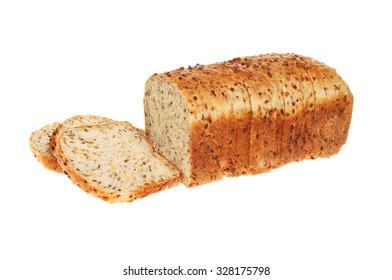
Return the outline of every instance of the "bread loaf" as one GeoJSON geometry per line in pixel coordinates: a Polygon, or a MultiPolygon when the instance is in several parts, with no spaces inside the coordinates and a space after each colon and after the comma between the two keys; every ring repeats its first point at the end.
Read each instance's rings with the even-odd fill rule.
{"type": "Polygon", "coordinates": [[[85,126],[69,126],[57,134],[56,154],[59,164],[72,181],[85,191],[103,200],[110,202],[130,202],[134,200],[176,185],[180,182],[180,172],[165,159],[154,150],[150,142],[146,139],[143,131],[134,127],[129,122],[110,122],[105,124],[85,126]]]}
{"type": "Polygon", "coordinates": [[[218,180],[225,176],[237,176],[245,174],[258,174],[291,162],[330,156],[337,153],[346,141],[350,124],[353,105],[353,97],[348,86],[333,68],[310,58],[291,54],[271,54],[238,58],[221,63],[184,68],[151,76],[146,83],[144,100],[146,132],[155,147],[183,173],[183,183],[188,186],[195,186],[218,180]]]}

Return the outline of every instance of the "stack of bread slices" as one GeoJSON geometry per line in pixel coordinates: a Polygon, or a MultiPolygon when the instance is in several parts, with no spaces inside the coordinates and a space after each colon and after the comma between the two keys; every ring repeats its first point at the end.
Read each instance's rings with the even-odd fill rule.
{"type": "Polygon", "coordinates": [[[144,131],[133,126],[128,122],[119,122],[103,117],[88,115],[80,115],[69,118],[62,123],[56,123],[45,126],[31,134],[30,141],[30,146],[33,153],[40,163],[47,168],[54,171],[66,174],[75,184],[88,193],[109,202],[130,202],[135,199],[144,197],[151,193],[157,192],[176,185],[180,182],[180,172],[162,156],[156,152],[145,135],[144,131]]]}

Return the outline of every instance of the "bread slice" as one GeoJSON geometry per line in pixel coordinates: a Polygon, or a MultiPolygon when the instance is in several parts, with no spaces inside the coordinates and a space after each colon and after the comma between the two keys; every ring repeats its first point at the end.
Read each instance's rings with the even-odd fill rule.
{"type": "Polygon", "coordinates": [[[58,162],[70,179],[83,190],[105,201],[112,202],[130,202],[134,200],[176,185],[180,182],[180,172],[163,157],[155,151],[152,145],[145,137],[144,133],[127,122],[112,122],[107,124],[71,127],[62,130],[57,137],[57,148],[58,162]]]}
{"type": "Polygon", "coordinates": [[[86,125],[95,125],[108,123],[113,122],[115,121],[105,117],[104,117],[92,115],[76,115],[74,116],[69,118],[57,126],[57,128],[55,129],[50,137],[49,145],[50,151],[53,155],[55,157],[57,157],[57,152],[56,148],[58,139],[58,135],[63,131],[68,129],[71,127],[81,126],[86,125]]]}
{"type": "Polygon", "coordinates": [[[311,142],[305,135],[305,126],[308,120],[307,111],[307,103],[305,102],[309,92],[312,88],[310,84],[303,80],[304,75],[306,75],[305,71],[299,63],[295,55],[291,54],[286,54],[282,55],[274,54],[275,59],[280,66],[284,78],[283,82],[286,88],[286,93],[288,93],[288,97],[286,99],[285,109],[289,111],[288,114],[289,117],[285,120],[286,131],[284,133],[283,142],[286,143],[286,148],[292,156],[288,158],[288,162],[303,160],[311,147],[306,147],[306,143],[311,142]]]}
{"type": "MultiPolygon", "coordinates": [[[[196,133],[192,135],[192,140],[199,142],[198,149],[206,152],[209,145],[212,141],[208,134],[202,132],[205,126],[211,130],[211,123],[208,124],[209,119],[212,122],[211,116],[202,113],[202,104],[197,95],[191,95],[192,91],[198,91],[197,84],[190,89],[187,73],[178,73],[184,69],[180,69],[171,73],[155,74],[148,79],[145,86],[144,105],[146,133],[156,149],[175,165],[183,174],[184,184],[188,185],[197,178],[191,173],[195,164],[191,157],[191,131],[190,126],[193,121],[198,119],[199,125],[196,129],[201,133],[196,133]],[[184,89],[184,95],[178,92],[184,89]],[[173,82],[178,79],[178,86],[173,82]]],[[[204,167],[201,163],[197,168],[201,169],[210,170],[205,172],[205,176],[215,176],[215,180],[220,180],[223,175],[220,171],[218,159],[214,161],[210,155],[204,163],[204,167]]],[[[211,104],[211,106],[216,106],[216,104],[211,104]]]]}
{"type": "Polygon", "coordinates": [[[324,157],[328,157],[338,152],[347,139],[348,131],[351,119],[353,98],[348,86],[337,73],[336,70],[314,59],[309,59],[313,64],[317,66],[317,70],[319,74],[323,79],[322,83],[324,87],[323,89],[327,96],[327,101],[325,112],[324,137],[325,145],[326,147],[321,156],[324,157]]]}
{"type": "MultiPolygon", "coordinates": [[[[217,63],[203,67],[213,70],[209,76],[210,80],[215,80],[219,81],[219,88],[218,93],[223,94],[226,99],[226,110],[229,114],[227,129],[228,133],[232,137],[228,138],[226,160],[227,164],[224,170],[224,175],[230,177],[244,175],[248,174],[249,170],[250,131],[251,116],[250,107],[250,99],[248,91],[244,83],[243,82],[246,77],[246,73],[237,67],[233,67],[226,63],[217,63]]],[[[222,142],[222,135],[217,135],[216,138],[220,142],[222,142]]]]}
{"type": "Polygon", "coordinates": [[[277,131],[280,133],[276,136],[278,141],[280,142],[280,149],[277,157],[279,157],[279,164],[275,167],[278,167],[287,163],[290,162],[293,156],[293,143],[289,140],[291,119],[293,114],[292,109],[292,102],[293,94],[291,90],[287,85],[282,67],[282,57],[278,57],[273,54],[266,56],[260,55],[262,56],[251,57],[258,63],[266,66],[269,71],[271,78],[276,90],[274,94],[278,99],[279,97],[281,101],[280,105],[284,105],[279,110],[283,110],[282,121],[281,129],[277,131]]]}
{"type": "MultiPolygon", "coordinates": [[[[190,78],[197,83],[195,88],[192,87],[192,94],[197,94],[198,100],[202,102],[200,107],[202,115],[199,123],[192,122],[193,134],[198,136],[198,131],[206,138],[195,142],[191,140],[191,144],[193,147],[192,152],[197,149],[204,152],[205,156],[195,163],[202,168],[198,168],[201,172],[194,174],[197,181],[202,182],[206,180],[216,179],[215,174],[220,178],[227,173],[234,172],[233,167],[233,159],[228,157],[234,157],[235,151],[235,142],[236,134],[235,123],[231,128],[226,125],[228,121],[233,118],[233,111],[228,100],[227,90],[223,84],[225,80],[223,73],[212,68],[199,65],[194,66],[196,67],[189,68],[190,72],[190,78]],[[211,156],[212,162],[216,162],[214,170],[209,167],[208,161],[208,155],[211,156]],[[209,175],[205,176],[199,176],[204,173],[209,175]],[[208,170],[213,172],[207,172],[201,170],[208,170]],[[226,141],[221,141],[223,136],[226,141]],[[211,77],[220,77],[215,79],[211,77]]],[[[195,139],[199,138],[196,136],[195,139]]]]}
{"type": "Polygon", "coordinates": [[[249,92],[251,99],[252,124],[251,127],[251,151],[250,156],[253,157],[253,164],[251,164],[252,174],[262,173],[281,166],[283,164],[282,159],[282,143],[285,121],[285,102],[281,84],[279,82],[282,78],[280,73],[271,68],[270,54],[240,58],[241,64],[247,66],[246,70],[252,75],[244,82],[248,85],[249,92]]]}
{"type": "Polygon", "coordinates": [[[316,147],[314,129],[316,125],[314,123],[316,114],[315,113],[316,95],[314,92],[314,88],[313,84],[312,79],[308,74],[304,66],[300,56],[292,54],[289,64],[295,72],[295,76],[299,79],[299,86],[301,87],[303,95],[302,104],[302,112],[303,124],[300,130],[300,140],[297,144],[297,151],[299,151],[296,161],[300,161],[306,159],[315,159],[315,145],[316,147]]]}
{"type": "Polygon", "coordinates": [[[60,123],[52,123],[41,128],[37,130],[32,133],[29,139],[30,148],[32,152],[35,157],[44,167],[48,169],[56,172],[63,173],[63,171],[57,162],[57,160],[51,152],[49,148],[49,144],[50,138],[53,133],[56,129],[60,123]]]}
{"type": "Polygon", "coordinates": [[[278,109],[280,100],[276,98],[275,94],[276,90],[275,85],[270,80],[268,74],[268,70],[259,63],[255,62],[251,57],[245,57],[241,58],[236,58],[223,63],[242,72],[243,82],[249,97],[249,105],[248,109],[250,117],[249,130],[248,129],[249,137],[249,168],[248,173],[253,174],[257,174],[270,171],[274,167],[278,166],[277,158],[277,154],[280,148],[280,142],[276,142],[277,128],[276,124],[277,116],[280,113],[278,109]]]}
{"type": "Polygon", "coordinates": [[[314,146],[313,153],[311,158],[325,157],[328,153],[328,145],[327,140],[330,135],[326,126],[328,118],[327,111],[326,112],[329,101],[328,102],[327,82],[326,78],[323,74],[319,69],[320,66],[318,62],[308,57],[298,56],[312,83],[315,97],[315,107],[313,121],[312,125],[313,133],[313,142],[314,146]]]}
{"type": "Polygon", "coordinates": [[[281,152],[281,164],[286,164],[293,161],[297,161],[302,151],[297,148],[303,144],[301,144],[302,140],[300,137],[302,133],[301,129],[304,125],[303,111],[303,89],[297,76],[296,65],[291,61],[296,59],[289,54],[270,54],[268,57],[268,66],[274,74],[279,77],[275,80],[279,91],[275,94],[282,95],[284,102],[284,121],[282,138],[281,143],[282,143],[281,152]]]}

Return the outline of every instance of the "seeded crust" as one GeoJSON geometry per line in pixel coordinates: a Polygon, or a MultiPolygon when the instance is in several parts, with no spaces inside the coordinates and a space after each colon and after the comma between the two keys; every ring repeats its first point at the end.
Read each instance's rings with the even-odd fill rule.
{"type": "Polygon", "coordinates": [[[272,75],[266,64],[255,61],[253,57],[245,57],[241,58],[236,58],[224,63],[241,70],[243,72],[244,84],[247,89],[249,96],[249,109],[251,117],[250,125],[249,164],[249,171],[252,175],[270,171],[273,168],[280,166],[279,152],[280,148],[280,139],[283,116],[284,112],[283,107],[283,99],[280,95],[276,95],[277,89],[275,84],[271,82],[272,75]]]}
{"type": "Polygon", "coordinates": [[[264,64],[271,74],[271,78],[275,84],[275,95],[279,95],[281,101],[280,105],[284,105],[279,110],[283,110],[282,119],[282,127],[276,137],[280,147],[278,155],[279,159],[276,167],[278,167],[291,162],[293,158],[294,148],[293,142],[290,138],[291,133],[295,130],[293,118],[295,111],[293,104],[293,99],[295,99],[290,83],[288,84],[285,78],[284,67],[284,57],[272,54],[268,56],[252,57],[257,63],[264,64]]]}
{"type": "Polygon", "coordinates": [[[129,122],[113,122],[105,124],[73,127],[69,127],[58,134],[57,151],[59,164],[70,179],[84,191],[110,203],[123,202],[129,202],[163,190],[178,185],[181,179],[180,172],[164,158],[156,152],[141,130],[134,127],[129,122]]]}
{"type": "MultiPolygon", "coordinates": [[[[337,153],[346,141],[352,113],[353,97],[347,85],[334,69],[310,58],[292,54],[270,54],[238,58],[221,63],[182,68],[150,77],[146,84],[146,95],[167,96],[166,91],[156,92],[150,84],[166,83],[171,86],[173,93],[183,100],[182,106],[189,131],[183,135],[183,142],[189,145],[188,153],[182,153],[189,162],[185,168],[179,168],[184,174],[184,185],[195,186],[221,179],[223,175],[232,176],[264,173],[290,162],[329,156],[337,153]]],[[[164,111],[160,110],[159,104],[153,105],[155,101],[145,98],[145,113],[151,120],[158,111],[161,123],[167,122],[164,111]],[[157,110],[151,112],[152,107],[157,110]]],[[[154,145],[160,145],[161,138],[152,136],[160,133],[146,117],[146,130],[154,145]]],[[[165,153],[178,147],[164,145],[162,153],[170,159],[165,153]]],[[[176,125],[170,129],[176,130],[176,125]]],[[[186,146],[180,149],[186,150],[186,146]]]]}
{"type": "Polygon", "coordinates": [[[306,70],[311,80],[315,96],[315,106],[313,128],[313,132],[314,148],[312,158],[315,159],[319,157],[327,157],[328,153],[328,147],[327,139],[330,134],[326,125],[327,120],[328,116],[327,113],[327,109],[329,102],[328,100],[327,83],[324,76],[319,69],[319,64],[314,60],[310,58],[306,57],[299,57],[305,70],[306,70]]]}
{"type": "Polygon", "coordinates": [[[305,121],[302,120],[305,114],[303,106],[305,95],[308,97],[308,93],[303,85],[303,77],[306,73],[299,64],[295,55],[289,54],[272,54],[267,56],[263,55],[250,57],[237,58],[227,62],[245,70],[251,74],[244,82],[248,89],[251,100],[251,110],[252,114],[251,131],[251,145],[250,157],[252,162],[250,166],[252,175],[268,171],[288,162],[302,160],[303,150],[309,151],[312,148],[311,141],[305,146],[306,141],[304,125],[305,121]],[[281,143],[286,143],[283,147],[281,143]]]}
{"type": "Polygon", "coordinates": [[[314,92],[314,87],[312,81],[312,77],[309,76],[302,62],[302,57],[293,54],[288,62],[296,76],[299,80],[299,84],[301,87],[303,95],[302,104],[302,112],[303,124],[300,130],[299,137],[298,146],[297,144],[298,157],[295,161],[300,161],[306,159],[314,159],[315,149],[316,144],[314,134],[315,120],[316,96],[314,92]]]}
{"type": "MultiPolygon", "coordinates": [[[[316,67],[319,74],[322,78],[323,89],[327,96],[327,103],[325,111],[325,130],[324,132],[325,138],[323,139],[326,147],[321,155],[323,157],[329,157],[337,153],[346,141],[351,120],[353,104],[353,97],[348,86],[338,74],[335,69],[329,67],[323,63],[313,59],[308,58],[316,67]]],[[[314,85],[316,85],[316,81],[314,81],[314,85]]]]}
{"type": "MultiPolygon", "coordinates": [[[[205,67],[213,68],[216,73],[212,78],[221,82],[221,90],[220,94],[224,93],[224,97],[226,98],[226,106],[230,112],[229,119],[228,135],[233,135],[228,140],[229,140],[226,158],[227,165],[224,169],[224,175],[232,177],[248,174],[249,168],[250,131],[251,113],[249,110],[249,94],[247,89],[243,82],[244,76],[244,72],[237,68],[224,63],[216,63],[205,67]]],[[[218,140],[218,142],[222,142],[222,140],[218,140]]]]}
{"type": "Polygon", "coordinates": [[[271,54],[268,64],[271,70],[279,75],[279,90],[283,96],[284,104],[284,121],[281,150],[281,165],[294,161],[298,161],[302,153],[302,145],[303,147],[301,136],[303,135],[304,119],[302,110],[303,106],[304,90],[300,81],[299,73],[295,58],[291,55],[285,55],[271,54]]]}
{"type": "Polygon", "coordinates": [[[48,169],[59,173],[63,173],[63,171],[57,162],[57,160],[49,150],[49,145],[50,137],[57,127],[58,127],[59,123],[54,123],[45,126],[37,130],[32,133],[29,139],[30,148],[34,156],[44,167],[48,169]]]}

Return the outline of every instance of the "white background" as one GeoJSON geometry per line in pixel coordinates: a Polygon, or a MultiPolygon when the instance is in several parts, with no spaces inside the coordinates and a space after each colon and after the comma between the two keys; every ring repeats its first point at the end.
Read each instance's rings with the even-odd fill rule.
{"type": "MultiPolygon", "coordinates": [[[[174,267],[215,269],[219,266],[270,266],[271,274],[268,279],[392,279],[392,203],[390,122],[392,51],[390,9],[385,1],[232,1],[0,1],[0,97],[1,131],[0,256],[0,279],[132,279],[122,275],[122,268],[146,266],[151,268],[174,267]],[[144,128],[142,100],[145,81],[151,74],[198,63],[206,64],[246,55],[253,55],[270,52],[292,52],[313,57],[335,67],[349,85],[355,98],[351,130],[346,144],[338,155],[331,158],[291,164],[263,175],[227,179],[192,189],[180,186],[129,204],[109,204],[84,193],[69,181],[66,176],[48,171],[38,164],[29,150],[28,139],[33,131],[46,124],[63,120],[76,114],[94,114],[127,121],[144,128]]],[[[219,277],[210,272],[207,277],[185,279],[261,279],[257,277],[219,277]]],[[[157,276],[147,279],[163,279],[157,276]]]]}

